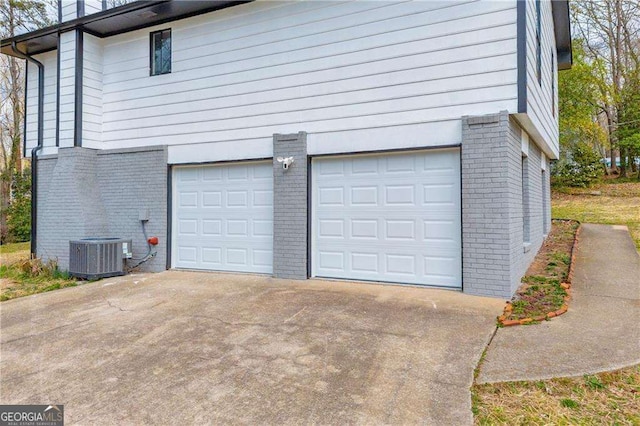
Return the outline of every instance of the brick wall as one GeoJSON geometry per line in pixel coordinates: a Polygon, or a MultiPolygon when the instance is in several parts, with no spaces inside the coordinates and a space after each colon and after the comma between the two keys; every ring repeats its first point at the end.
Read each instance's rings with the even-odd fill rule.
{"type": "Polygon", "coordinates": [[[167,235],[167,152],[164,146],[159,147],[141,148],[133,150],[112,150],[98,151],[98,160],[97,175],[99,179],[101,196],[107,214],[108,236],[112,237],[133,238],[133,257],[142,258],[149,250],[143,234],[139,214],[140,210],[149,210],[149,220],[145,225],[148,236],[158,236],[159,244],[154,248],[157,252],[155,258],[139,267],[139,271],[161,271],[166,269],[167,235]]]}
{"type": "Polygon", "coordinates": [[[505,111],[498,114],[463,118],[461,158],[462,163],[463,245],[463,286],[466,293],[479,295],[509,298],[519,286],[520,280],[543,242],[543,217],[541,159],[541,150],[530,141],[526,174],[526,200],[529,206],[523,206],[523,182],[521,128],[505,111]],[[530,244],[525,246],[523,215],[528,212],[529,218],[530,244]]]}
{"type": "Polygon", "coordinates": [[[296,134],[276,134],[273,139],[274,197],[274,225],[273,276],[280,278],[307,279],[307,234],[308,226],[307,222],[308,200],[307,196],[308,182],[308,171],[306,133],[300,132],[296,134]],[[288,170],[283,170],[282,164],[277,161],[277,157],[288,157],[293,156],[295,160],[288,170]]]}
{"type": "Polygon", "coordinates": [[[530,137],[526,157],[527,168],[524,183],[522,179],[522,131],[518,123],[511,119],[509,123],[508,144],[513,152],[513,156],[518,156],[520,164],[518,171],[513,167],[514,178],[510,180],[512,193],[519,194],[519,199],[514,198],[510,208],[511,212],[511,278],[510,294],[513,294],[520,285],[520,281],[541,246],[544,237],[543,226],[542,177],[541,160],[542,152],[530,137]],[[523,230],[523,218],[526,213],[529,217],[529,241],[525,242],[523,230]],[[522,203],[522,194],[523,188],[527,194],[525,198],[528,203],[525,207],[522,203]]]}
{"type": "Polygon", "coordinates": [[[147,246],[141,230],[138,214],[140,209],[149,209],[150,217],[147,227],[148,235],[159,236],[158,255],[139,270],[160,271],[165,269],[166,256],[167,212],[167,165],[166,150],[163,146],[149,149],[101,151],[77,147],[59,149],[57,156],[45,157],[38,161],[38,202],[37,251],[39,257],[56,259],[61,269],[68,269],[69,240],[89,237],[120,237],[133,239],[133,255],[140,258],[147,253],[147,246]]]}
{"type": "Polygon", "coordinates": [[[101,201],[95,171],[97,160],[96,151],[80,148],[61,148],[56,160],[39,160],[38,197],[37,252],[38,256],[57,259],[61,269],[68,269],[68,241],[89,236],[100,236],[107,232],[106,214],[101,201]]]}
{"type": "Polygon", "coordinates": [[[57,213],[52,208],[46,209],[46,203],[47,195],[53,179],[53,174],[57,161],[57,156],[43,156],[44,158],[38,160],[37,171],[37,199],[37,241],[36,248],[38,256],[43,256],[46,258],[58,258],[57,254],[61,253],[64,248],[59,247],[56,242],[56,235],[51,235],[56,233],[55,224],[54,220],[57,213]]]}

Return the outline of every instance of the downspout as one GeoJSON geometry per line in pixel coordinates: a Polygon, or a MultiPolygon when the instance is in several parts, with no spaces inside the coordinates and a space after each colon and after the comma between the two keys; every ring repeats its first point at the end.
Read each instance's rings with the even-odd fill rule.
{"type": "MultiPolygon", "coordinates": [[[[31,235],[30,250],[32,259],[36,257],[37,219],[37,154],[43,147],[43,132],[44,96],[44,65],[32,57],[18,49],[15,40],[11,46],[14,53],[18,56],[34,64],[38,67],[38,111],[37,134],[37,146],[32,149],[31,154],[31,176],[32,180],[31,185],[32,189],[31,200],[31,235]]],[[[26,132],[23,137],[26,139],[26,132]]]]}

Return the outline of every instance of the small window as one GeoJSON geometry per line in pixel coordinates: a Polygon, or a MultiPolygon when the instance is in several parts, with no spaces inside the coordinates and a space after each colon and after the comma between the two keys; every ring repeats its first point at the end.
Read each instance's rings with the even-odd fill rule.
{"type": "Polygon", "coordinates": [[[171,73],[171,30],[168,29],[151,33],[150,41],[151,63],[151,75],[157,75],[171,73]]]}
{"type": "Polygon", "coordinates": [[[542,67],[541,30],[541,7],[540,0],[536,0],[536,55],[536,74],[538,82],[541,87],[542,83],[542,77],[541,73],[542,67]]]}

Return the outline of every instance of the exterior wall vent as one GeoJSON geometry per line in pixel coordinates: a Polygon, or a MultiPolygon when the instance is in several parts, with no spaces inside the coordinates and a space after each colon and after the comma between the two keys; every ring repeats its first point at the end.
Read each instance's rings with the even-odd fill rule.
{"type": "Polygon", "coordinates": [[[69,258],[69,273],[73,276],[86,279],[93,279],[123,275],[125,274],[124,267],[124,259],[131,257],[132,240],[128,239],[112,238],[88,238],[69,242],[70,251],[69,258]]]}

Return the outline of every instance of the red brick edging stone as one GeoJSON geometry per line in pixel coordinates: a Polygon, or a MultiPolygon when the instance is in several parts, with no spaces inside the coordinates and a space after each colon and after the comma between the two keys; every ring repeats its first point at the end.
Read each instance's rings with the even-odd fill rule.
{"type": "Polygon", "coordinates": [[[508,327],[506,326],[524,325],[529,324],[535,321],[539,322],[559,316],[567,312],[568,308],[568,303],[571,298],[571,282],[573,281],[574,269],[576,254],[576,249],[579,239],[579,235],[581,228],[581,224],[576,231],[573,244],[571,251],[571,258],[568,275],[566,281],[560,284],[567,294],[564,297],[564,302],[560,308],[560,309],[532,318],[530,317],[517,320],[507,320],[513,309],[510,301],[507,301],[502,315],[498,317],[498,323],[503,326],[508,327]]]}

